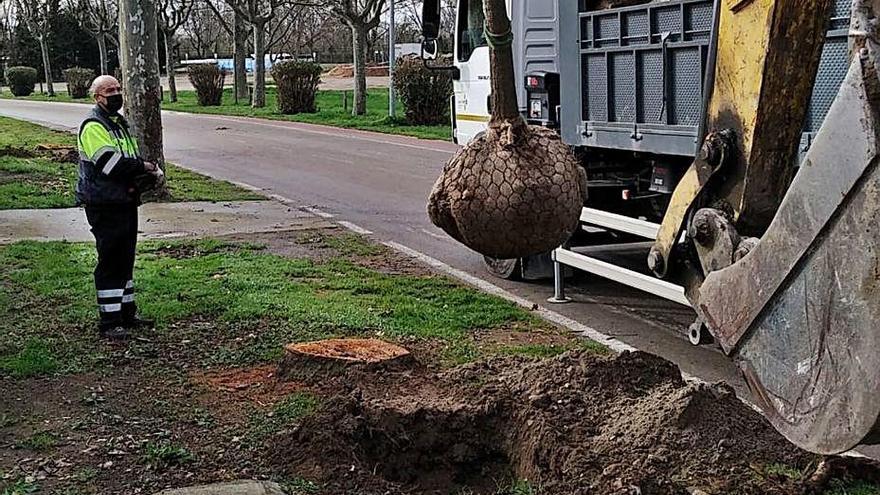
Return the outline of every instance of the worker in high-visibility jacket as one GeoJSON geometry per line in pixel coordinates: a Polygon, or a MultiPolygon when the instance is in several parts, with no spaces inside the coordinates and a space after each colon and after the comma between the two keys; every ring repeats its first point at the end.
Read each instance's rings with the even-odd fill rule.
{"type": "Polygon", "coordinates": [[[76,194],[77,204],[83,206],[96,242],[98,260],[94,275],[100,320],[99,331],[107,338],[126,338],[133,328],[148,326],[153,323],[138,316],[135,301],[133,276],[138,224],[138,207],[141,203],[140,194],[147,188],[156,186],[164,180],[164,175],[157,165],[143,160],[140,156],[137,142],[130,133],[127,122],[118,112],[122,107],[121,85],[114,77],[100,76],[93,83],[91,88],[96,104],[79,128],[78,143],[80,159],[76,194]]]}

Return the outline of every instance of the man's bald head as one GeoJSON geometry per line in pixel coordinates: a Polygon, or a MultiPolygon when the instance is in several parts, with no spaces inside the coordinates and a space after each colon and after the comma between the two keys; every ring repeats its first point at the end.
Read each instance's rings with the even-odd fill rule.
{"type": "Polygon", "coordinates": [[[93,82],[90,88],[90,92],[92,93],[97,104],[112,114],[117,112],[121,106],[121,93],[122,89],[120,84],[116,78],[108,75],[103,75],[96,78],[93,82]]]}
{"type": "Polygon", "coordinates": [[[105,94],[108,90],[117,92],[121,89],[120,84],[117,79],[109,75],[101,75],[94,80],[90,88],[91,93],[96,96],[105,94]]]}

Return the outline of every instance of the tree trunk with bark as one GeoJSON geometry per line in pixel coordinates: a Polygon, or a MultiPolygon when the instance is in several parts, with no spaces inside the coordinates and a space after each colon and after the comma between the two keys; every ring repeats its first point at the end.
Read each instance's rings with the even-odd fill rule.
{"type": "MultiPolygon", "coordinates": [[[[124,80],[122,84],[124,93],[125,113],[137,142],[144,160],[155,163],[164,170],[165,164],[163,147],[162,122],[160,109],[161,93],[158,48],[157,15],[153,0],[119,0],[119,22],[121,69],[124,80]]],[[[160,197],[169,195],[166,186],[155,194],[160,197]]]]}
{"type": "Polygon", "coordinates": [[[169,99],[170,102],[177,102],[177,90],[174,69],[175,61],[173,51],[173,40],[174,34],[168,31],[164,31],[164,44],[166,63],[166,72],[168,81],[169,99]]]}
{"type": "Polygon", "coordinates": [[[366,60],[367,38],[367,27],[359,24],[352,23],[350,26],[352,33],[354,72],[354,103],[352,113],[354,115],[364,115],[366,112],[366,60]]]}
{"type": "Polygon", "coordinates": [[[108,74],[108,58],[106,42],[106,33],[101,33],[96,36],[96,40],[98,45],[99,51],[100,73],[102,75],[108,74]]]}
{"type": "Polygon", "coordinates": [[[242,100],[247,100],[249,96],[246,65],[248,36],[247,23],[245,19],[236,12],[233,21],[233,39],[234,47],[233,62],[234,82],[236,94],[236,98],[242,100]]]}
{"type": "Polygon", "coordinates": [[[46,83],[46,94],[51,97],[55,96],[52,78],[51,60],[50,60],[48,44],[45,34],[37,36],[40,45],[44,71],[44,75],[46,83]]]}
{"type": "Polygon", "coordinates": [[[252,104],[252,108],[263,108],[265,105],[265,78],[265,21],[253,23],[254,37],[254,86],[252,104]]]}
{"type": "Polygon", "coordinates": [[[428,213],[433,223],[470,248],[491,258],[512,259],[547,252],[564,243],[578,228],[581,210],[586,197],[586,174],[569,149],[555,131],[538,126],[528,126],[518,111],[512,50],[512,37],[504,0],[483,0],[486,17],[486,36],[490,46],[491,81],[493,104],[488,130],[474,139],[452,157],[434,186],[429,199],[428,213]]]}

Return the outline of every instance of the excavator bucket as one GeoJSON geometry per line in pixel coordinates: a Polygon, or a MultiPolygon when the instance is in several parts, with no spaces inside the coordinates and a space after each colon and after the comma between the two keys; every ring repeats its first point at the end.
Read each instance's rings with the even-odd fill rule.
{"type": "Polygon", "coordinates": [[[773,425],[791,441],[806,450],[826,454],[842,453],[860,444],[880,443],[880,168],[880,87],[879,0],[855,0],[851,30],[852,55],[848,73],[835,100],[766,232],[745,256],[726,267],[710,271],[690,299],[725,352],[737,359],[758,405],[773,425]]]}

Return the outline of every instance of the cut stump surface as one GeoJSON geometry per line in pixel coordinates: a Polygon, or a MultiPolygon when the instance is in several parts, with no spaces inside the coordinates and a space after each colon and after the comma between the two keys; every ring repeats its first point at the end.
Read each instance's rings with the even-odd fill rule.
{"type": "Polygon", "coordinates": [[[407,349],[378,339],[330,339],[318,341],[285,345],[285,353],[278,370],[278,377],[284,380],[313,381],[338,375],[351,368],[371,371],[389,369],[398,369],[411,365],[415,360],[407,349]]]}

